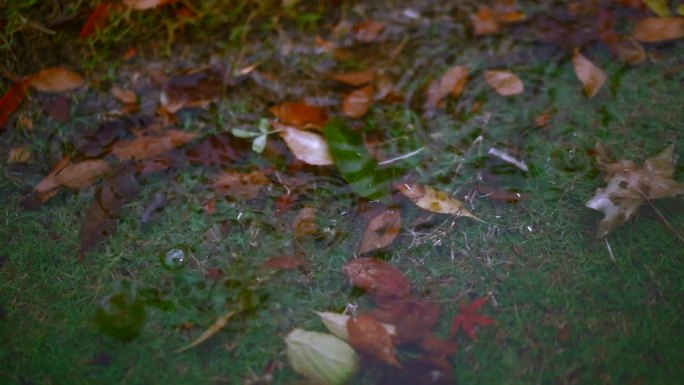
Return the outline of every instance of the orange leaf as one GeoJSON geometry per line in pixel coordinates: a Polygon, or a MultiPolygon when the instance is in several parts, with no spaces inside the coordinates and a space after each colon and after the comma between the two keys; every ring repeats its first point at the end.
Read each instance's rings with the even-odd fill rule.
{"type": "Polygon", "coordinates": [[[263,187],[270,183],[263,173],[256,171],[244,174],[234,170],[226,170],[218,177],[212,185],[213,189],[220,194],[238,199],[252,199],[256,198],[263,187]]]}
{"type": "Polygon", "coordinates": [[[104,2],[97,6],[89,16],[80,32],[79,37],[81,39],[85,39],[89,37],[99,31],[104,29],[107,19],[109,15],[110,8],[112,4],[109,2],[104,2]]]}
{"type": "Polygon", "coordinates": [[[370,355],[380,361],[392,366],[399,367],[401,366],[396,356],[394,342],[392,337],[381,323],[369,315],[361,315],[354,319],[350,318],[347,323],[348,340],[351,346],[360,351],[370,355]]]}
{"type": "Polygon", "coordinates": [[[582,55],[578,49],[575,49],[573,53],[572,60],[573,65],[576,75],[581,82],[583,86],[585,94],[590,98],[593,98],[598,92],[604,84],[607,78],[603,71],[582,55]]]}
{"type": "Polygon", "coordinates": [[[661,18],[653,17],[649,17],[638,22],[635,26],[632,34],[635,39],[642,42],[655,43],[670,40],[679,39],[684,37],[684,17],[667,17],[661,18]]]}
{"type": "Polygon", "coordinates": [[[15,83],[0,100],[0,130],[3,129],[5,124],[11,115],[22,103],[26,95],[26,89],[27,81],[20,81],[15,83]]]}
{"type": "Polygon", "coordinates": [[[344,273],[348,276],[354,285],[364,290],[372,295],[385,298],[399,298],[407,296],[410,291],[410,282],[399,269],[387,262],[381,260],[370,258],[356,258],[344,265],[342,269],[344,273]]]}
{"type": "Polygon", "coordinates": [[[355,72],[334,74],[330,77],[333,79],[349,85],[356,86],[361,86],[371,82],[375,79],[375,72],[371,70],[367,70],[365,71],[355,72]]]}
{"type": "Polygon", "coordinates": [[[480,6],[475,14],[471,16],[471,21],[473,25],[474,29],[474,33],[476,36],[488,34],[493,34],[499,32],[499,23],[497,19],[495,14],[490,7],[486,6],[480,6]]]}
{"type": "Polygon", "coordinates": [[[398,210],[390,209],[379,213],[370,220],[367,225],[359,249],[359,254],[364,254],[371,251],[382,249],[391,245],[394,240],[399,233],[401,226],[401,216],[398,210]]]}
{"type": "Polygon", "coordinates": [[[123,140],[114,144],[111,153],[122,160],[134,159],[137,160],[151,158],[183,145],[193,139],[198,134],[194,133],[189,133],[179,130],[170,130],[157,135],[142,136],[132,140],[123,140]]]}
{"type": "Polygon", "coordinates": [[[356,90],[348,94],[344,99],[342,109],[345,115],[352,118],[359,118],[365,115],[370,108],[373,102],[373,98],[375,91],[375,87],[371,84],[356,90]]]}
{"type": "Polygon", "coordinates": [[[41,92],[51,92],[55,93],[73,90],[82,86],[85,84],[85,81],[80,75],[60,67],[51,67],[43,70],[29,77],[28,83],[41,92]]]}
{"type": "Polygon", "coordinates": [[[497,93],[503,96],[510,96],[524,92],[524,87],[523,83],[519,78],[509,71],[493,70],[485,72],[485,79],[488,84],[495,89],[497,93]]]}
{"type": "Polygon", "coordinates": [[[322,129],[328,121],[327,111],[324,108],[307,104],[303,102],[286,102],[273,107],[270,110],[282,123],[300,128],[313,128],[322,129]]]}
{"type": "Polygon", "coordinates": [[[433,80],[430,85],[427,92],[427,99],[425,105],[426,110],[434,109],[440,106],[442,99],[451,93],[455,97],[460,96],[468,80],[468,69],[464,66],[453,66],[447,70],[443,76],[438,80],[433,80]]]}
{"type": "Polygon", "coordinates": [[[56,194],[62,186],[74,189],[79,189],[90,185],[97,180],[109,173],[111,169],[109,165],[106,161],[99,159],[86,160],[79,163],[72,163],[69,157],[65,157],[56,164],[52,171],[35,186],[34,190],[40,202],[44,202],[48,200],[56,194]]]}

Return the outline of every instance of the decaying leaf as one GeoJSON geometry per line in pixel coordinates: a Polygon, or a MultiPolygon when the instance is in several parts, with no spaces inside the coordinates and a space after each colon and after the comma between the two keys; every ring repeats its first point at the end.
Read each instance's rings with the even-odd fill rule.
{"type": "Polygon", "coordinates": [[[33,154],[29,147],[27,145],[24,145],[11,148],[8,155],[7,162],[9,164],[21,164],[26,163],[32,158],[33,154]]]}
{"type": "Polygon", "coordinates": [[[499,23],[494,12],[490,7],[485,5],[480,5],[476,13],[471,16],[471,20],[474,30],[474,34],[477,36],[489,34],[494,34],[498,32],[500,27],[499,23]]]}
{"type": "Polygon", "coordinates": [[[405,298],[386,300],[382,298],[375,298],[375,302],[380,306],[371,312],[375,318],[382,322],[394,325],[396,329],[396,337],[397,343],[409,343],[418,342],[422,340],[426,334],[430,332],[439,320],[440,310],[439,304],[434,303],[419,299],[410,296],[405,298]]]}
{"type": "Polygon", "coordinates": [[[635,26],[632,35],[636,40],[649,43],[656,43],[671,40],[679,39],[684,37],[684,17],[667,17],[663,18],[651,17],[639,21],[635,26]]]}
{"type": "Polygon", "coordinates": [[[221,316],[206,330],[195,340],[191,343],[187,345],[176,350],[176,353],[180,353],[187,350],[197,346],[211,337],[217,333],[221,330],[226,326],[228,322],[236,313],[235,311],[229,311],[221,316]]]}
{"type": "Polygon", "coordinates": [[[218,193],[224,196],[231,197],[237,199],[252,199],[256,198],[263,187],[270,183],[263,173],[259,171],[255,171],[248,173],[243,173],[233,170],[224,170],[214,182],[211,187],[218,193]]]}
{"type": "Polygon", "coordinates": [[[288,360],[296,372],[317,384],[326,385],[342,385],[359,369],[359,360],[358,356],[352,347],[344,341],[332,335],[316,332],[307,331],[300,329],[294,329],[286,338],[288,360]]]}
{"type": "Polygon", "coordinates": [[[349,85],[358,87],[373,82],[375,78],[375,71],[369,70],[364,71],[356,72],[339,73],[331,75],[332,79],[336,80],[349,85]]]}
{"type": "Polygon", "coordinates": [[[316,222],[316,212],[315,208],[311,207],[303,207],[297,214],[292,224],[293,233],[295,238],[307,237],[315,234],[318,230],[316,222]]]}
{"type": "Polygon", "coordinates": [[[509,71],[494,70],[485,71],[485,80],[499,95],[506,96],[516,95],[524,92],[524,84],[519,78],[509,71]]]}
{"type": "Polygon", "coordinates": [[[599,162],[599,166],[605,174],[604,179],[607,183],[606,188],[598,188],[592,198],[586,203],[587,207],[603,212],[605,216],[601,221],[597,233],[597,237],[604,237],[617,227],[629,220],[643,203],[656,199],[666,198],[684,194],[684,183],[678,183],[673,179],[675,167],[674,146],[670,145],[657,155],[648,158],[640,169],[633,161],[626,160],[610,163],[599,162]]]}
{"type": "Polygon", "coordinates": [[[382,362],[392,366],[399,367],[401,366],[396,356],[394,341],[392,337],[381,323],[370,315],[361,315],[355,318],[350,318],[347,323],[348,340],[351,346],[357,350],[367,354],[382,362]]]}
{"type": "Polygon", "coordinates": [[[576,75],[583,85],[584,91],[588,98],[592,98],[595,96],[604,84],[607,78],[603,71],[582,55],[578,49],[575,49],[573,53],[572,60],[573,65],[576,75]]]}
{"type": "Polygon", "coordinates": [[[276,270],[286,270],[303,269],[309,266],[309,261],[305,258],[301,257],[289,256],[279,256],[277,257],[271,257],[265,262],[263,266],[269,269],[276,270]]]}
{"type": "MultiPolygon", "coordinates": [[[[347,323],[351,317],[348,315],[329,312],[316,312],[327,329],[334,335],[346,341],[348,340],[347,323]]],[[[382,323],[388,334],[392,336],[396,334],[396,328],[392,325],[382,323]]]]}
{"type": "Polygon", "coordinates": [[[132,140],[122,140],[115,143],[112,149],[111,153],[121,160],[135,159],[134,160],[148,159],[181,146],[194,138],[197,134],[174,129],[158,134],[141,136],[132,140]]]}
{"type": "Polygon", "coordinates": [[[79,189],[90,185],[97,180],[111,172],[111,168],[105,160],[99,159],[92,159],[86,160],[76,163],[71,162],[70,158],[66,157],[61,160],[54,166],[52,171],[35,186],[34,192],[40,202],[45,202],[56,194],[62,186],[72,189],[79,189]]]}
{"type": "Polygon", "coordinates": [[[366,226],[362,240],[360,244],[359,251],[360,255],[390,246],[400,231],[401,227],[401,216],[399,211],[394,209],[388,209],[380,212],[371,219],[366,226]]]}
{"type": "Polygon", "coordinates": [[[370,20],[367,20],[356,23],[352,28],[352,31],[355,39],[361,42],[368,43],[374,42],[378,40],[380,33],[385,29],[385,25],[382,23],[370,20]]]}
{"type": "Polygon", "coordinates": [[[375,92],[375,85],[369,84],[346,95],[343,101],[342,111],[347,116],[353,118],[359,118],[365,115],[372,105],[375,92]]]}
{"type": "Polygon", "coordinates": [[[463,66],[454,66],[449,68],[440,79],[436,79],[431,82],[427,92],[427,97],[424,108],[429,110],[441,107],[443,103],[443,99],[450,94],[456,98],[461,94],[468,80],[469,73],[467,67],[463,66]]]}
{"type": "Polygon", "coordinates": [[[401,193],[415,203],[419,207],[432,212],[456,215],[457,217],[464,216],[472,218],[481,221],[480,219],[473,215],[470,211],[466,209],[461,201],[451,197],[446,193],[427,186],[416,183],[412,184],[398,183],[394,185],[401,193]]]}
{"type": "Polygon", "coordinates": [[[642,45],[635,39],[631,37],[625,37],[617,40],[613,46],[616,54],[620,60],[626,63],[631,65],[635,65],[644,62],[646,59],[646,53],[642,45]]]}
{"type": "Polygon", "coordinates": [[[316,133],[297,129],[297,128],[274,122],[272,126],[281,132],[278,132],[297,159],[311,165],[333,165],[334,162],[330,154],[328,144],[322,136],[316,133]]]}
{"type": "Polygon", "coordinates": [[[33,75],[31,75],[28,81],[31,86],[42,92],[51,92],[53,93],[71,91],[84,85],[85,81],[81,76],[73,72],[60,67],[51,67],[43,70],[33,75]]]}
{"type": "Polygon", "coordinates": [[[322,107],[315,106],[302,102],[286,102],[270,108],[270,111],[278,118],[281,123],[298,128],[309,128],[322,129],[328,121],[328,116],[326,110],[322,107]]]}
{"type": "Polygon", "coordinates": [[[381,260],[370,258],[357,258],[352,260],[343,266],[342,270],[349,278],[353,285],[363,289],[371,295],[383,298],[401,298],[408,295],[411,287],[410,282],[398,268],[387,262],[381,260]]]}

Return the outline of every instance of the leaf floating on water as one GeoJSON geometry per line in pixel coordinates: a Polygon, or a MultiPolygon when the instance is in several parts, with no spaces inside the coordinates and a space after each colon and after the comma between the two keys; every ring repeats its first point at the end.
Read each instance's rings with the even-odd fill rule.
{"type": "Polygon", "coordinates": [[[401,216],[399,211],[394,209],[387,209],[374,216],[368,223],[365,228],[363,237],[359,249],[359,254],[363,254],[390,246],[399,233],[401,228],[401,216]]]}
{"type": "Polygon", "coordinates": [[[85,84],[85,80],[79,75],[73,72],[60,67],[51,67],[43,70],[29,77],[28,81],[31,86],[42,92],[56,93],[70,91],[79,88],[85,84]]]}
{"type": "Polygon", "coordinates": [[[317,165],[322,166],[335,164],[331,156],[328,144],[322,136],[316,133],[302,130],[289,126],[280,123],[274,122],[273,125],[275,129],[280,130],[280,135],[297,159],[311,165],[317,165]]]}
{"type": "Polygon", "coordinates": [[[356,258],[345,264],[342,269],[351,281],[353,285],[365,290],[369,294],[377,297],[389,299],[395,299],[405,297],[410,293],[411,286],[410,282],[398,268],[387,262],[372,258],[356,258]]]}
{"type": "Polygon", "coordinates": [[[524,92],[524,84],[519,78],[509,71],[493,70],[485,71],[485,80],[499,95],[506,96],[510,96],[522,93],[524,92]]]}
{"type": "Polygon", "coordinates": [[[176,350],[176,353],[180,353],[187,350],[195,347],[204,342],[210,338],[224,328],[232,317],[236,315],[236,311],[229,311],[221,316],[206,330],[199,336],[196,340],[189,344],[176,350]]]}
{"type": "Polygon", "coordinates": [[[322,385],[343,385],[359,368],[359,357],[351,346],[344,341],[329,334],[307,331],[300,329],[294,329],[285,339],[287,346],[287,355],[290,363],[296,372],[310,380],[322,385]]]}
{"type": "MultiPolygon", "coordinates": [[[[607,183],[606,188],[598,188],[592,198],[586,203],[587,207],[603,212],[605,216],[601,221],[597,233],[597,238],[605,237],[613,230],[629,220],[643,203],[656,199],[666,198],[684,194],[684,183],[679,183],[674,180],[674,146],[670,145],[657,155],[647,159],[640,169],[633,161],[625,160],[611,163],[599,162],[599,166],[605,174],[604,179],[607,183]]],[[[603,152],[599,150],[599,156],[603,152]]]]}
{"type": "Polygon", "coordinates": [[[636,40],[649,43],[657,43],[669,40],[676,40],[684,37],[684,17],[672,17],[662,18],[650,17],[639,21],[635,26],[632,35],[636,40]]]}
{"type": "Polygon", "coordinates": [[[573,53],[572,60],[573,66],[577,77],[581,82],[583,86],[585,94],[590,98],[593,98],[598,92],[604,84],[607,78],[603,71],[582,55],[578,49],[575,49],[573,53]]]}
{"type": "Polygon", "coordinates": [[[367,315],[361,315],[355,318],[350,318],[347,322],[348,339],[351,346],[358,350],[367,354],[382,362],[395,367],[401,367],[396,355],[394,339],[380,322],[371,316],[367,315]]]}
{"type": "Polygon", "coordinates": [[[472,218],[477,220],[482,221],[465,208],[463,202],[450,196],[445,192],[426,186],[415,183],[411,184],[398,183],[394,185],[401,193],[415,203],[418,207],[432,212],[456,215],[457,217],[464,216],[472,218]]]}

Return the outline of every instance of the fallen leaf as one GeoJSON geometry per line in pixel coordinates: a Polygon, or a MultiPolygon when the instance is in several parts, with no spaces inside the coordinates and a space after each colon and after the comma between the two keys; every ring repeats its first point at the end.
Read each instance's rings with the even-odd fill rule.
{"type": "Polygon", "coordinates": [[[334,164],[327,142],[322,136],[316,133],[297,129],[297,128],[274,122],[273,127],[278,130],[280,135],[297,159],[311,165],[318,165],[322,166],[334,164]]]}
{"type": "Polygon", "coordinates": [[[509,71],[494,70],[485,71],[485,80],[499,95],[508,96],[519,94],[524,92],[524,84],[519,78],[509,71]]]}
{"type": "Polygon", "coordinates": [[[427,333],[420,342],[420,346],[423,350],[432,355],[439,356],[449,356],[453,355],[457,352],[458,348],[456,341],[450,339],[444,340],[438,338],[431,333],[427,333]]]}
{"type": "Polygon", "coordinates": [[[519,193],[502,190],[498,190],[488,186],[480,185],[473,185],[474,190],[486,197],[495,200],[509,202],[517,202],[528,199],[527,194],[523,194],[519,193]]]}
{"type": "Polygon", "coordinates": [[[371,295],[383,298],[402,298],[409,294],[411,286],[409,281],[399,269],[387,262],[381,260],[370,258],[356,258],[344,265],[342,269],[354,285],[364,290],[371,295]]]}
{"type": "Polygon", "coordinates": [[[401,366],[397,358],[393,339],[382,324],[374,318],[368,315],[361,315],[355,318],[350,318],[347,323],[348,340],[351,346],[357,350],[367,354],[382,362],[392,366],[399,367],[401,366]]]}
{"type": "Polygon", "coordinates": [[[494,34],[498,32],[500,27],[497,19],[495,14],[492,9],[488,6],[479,6],[477,12],[471,16],[471,20],[474,30],[475,36],[490,34],[494,34]]]}
{"type": "Polygon", "coordinates": [[[23,146],[14,147],[10,149],[8,156],[7,163],[10,164],[21,164],[26,163],[32,158],[33,154],[29,147],[26,145],[21,145],[23,146]]]}
{"type": "Polygon", "coordinates": [[[133,104],[137,102],[137,96],[135,92],[128,90],[122,88],[115,85],[110,89],[110,93],[120,102],[124,104],[133,104]]]}
{"type": "Polygon", "coordinates": [[[66,69],[59,67],[51,67],[43,70],[29,77],[28,81],[29,85],[42,92],[56,93],[70,91],[79,88],[85,84],[85,80],[79,75],[66,69]]]}
{"type": "Polygon", "coordinates": [[[288,360],[296,372],[317,384],[326,385],[343,385],[359,368],[359,360],[358,356],[352,347],[344,341],[331,335],[317,332],[306,331],[301,329],[295,329],[285,338],[288,360]]]}
{"type": "Polygon", "coordinates": [[[576,75],[583,85],[584,91],[588,98],[592,98],[595,96],[604,84],[607,78],[603,71],[582,55],[578,49],[575,49],[573,53],[572,60],[573,65],[576,75]]]}
{"type": "Polygon", "coordinates": [[[123,3],[127,6],[133,9],[142,11],[164,6],[173,3],[178,0],[123,0],[123,3]]]}
{"type": "Polygon", "coordinates": [[[69,122],[71,119],[71,102],[70,98],[63,94],[56,94],[41,100],[41,106],[45,114],[58,122],[63,123],[69,122]]]}
{"type": "Polygon", "coordinates": [[[277,257],[272,257],[267,260],[264,264],[265,267],[274,270],[289,270],[300,269],[305,268],[309,266],[309,261],[306,259],[301,257],[287,256],[281,256],[277,257]]]}
{"type": "Polygon", "coordinates": [[[457,383],[454,378],[452,368],[454,364],[442,357],[431,357],[427,358],[423,358],[402,362],[402,369],[384,370],[379,382],[376,383],[379,385],[452,385],[457,383]]]}
{"type": "Polygon", "coordinates": [[[164,74],[157,74],[158,80],[163,87],[163,91],[160,95],[160,101],[163,108],[167,113],[174,114],[184,108],[205,108],[211,103],[217,100],[222,94],[224,86],[220,76],[213,71],[207,70],[204,68],[199,68],[180,75],[175,75],[167,78],[164,74]]]}
{"type": "Polygon", "coordinates": [[[199,336],[196,340],[189,344],[176,350],[176,353],[180,353],[187,350],[197,346],[205,341],[217,333],[224,328],[232,317],[236,315],[236,312],[230,311],[217,318],[217,320],[206,330],[199,336]]]}
{"type": "Polygon", "coordinates": [[[383,23],[367,20],[356,23],[352,28],[352,31],[355,39],[361,42],[367,43],[371,43],[377,41],[381,32],[385,29],[385,25],[383,23]]]}
{"type": "Polygon", "coordinates": [[[248,145],[248,141],[234,137],[233,135],[226,133],[212,135],[206,138],[202,141],[188,148],[186,152],[188,159],[191,163],[206,166],[215,166],[219,167],[226,166],[238,160],[247,154],[246,149],[248,145]]]}
{"type": "Polygon", "coordinates": [[[516,0],[496,0],[494,3],[494,9],[496,20],[502,23],[514,23],[522,21],[526,19],[526,15],[520,10],[516,0]]]}
{"type": "Polygon", "coordinates": [[[359,118],[365,115],[373,104],[373,97],[375,93],[375,86],[371,84],[354,91],[346,95],[343,101],[342,110],[345,115],[351,118],[359,118]]]}
{"type": "Polygon", "coordinates": [[[438,304],[414,298],[409,296],[404,298],[373,298],[379,307],[370,312],[375,318],[382,322],[395,325],[396,331],[396,339],[398,343],[413,343],[421,341],[426,334],[430,332],[439,320],[440,308],[438,304]]]}
{"type": "Polygon", "coordinates": [[[94,159],[86,160],[76,163],[71,162],[70,158],[66,157],[59,161],[50,173],[35,186],[34,191],[40,202],[45,202],[56,194],[62,186],[72,189],[79,189],[90,185],[97,180],[110,173],[111,168],[105,160],[99,159],[94,159]]]}
{"type": "Polygon", "coordinates": [[[298,128],[309,128],[322,129],[328,121],[328,116],[325,109],[317,106],[313,106],[303,102],[286,102],[268,109],[277,117],[281,123],[298,128]]]}
{"type": "Polygon", "coordinates": [[[449,332],[454,336],[461,328],[472,340],[476,340],[477,331],[479,326],[487,326],[495,323],[496,321],[488,317],[479,314],[480,309],[487,301],[489,297],[481,297],[476,299],[469,305],[460,304],[460,313],[455,317],[449,332]]]}
{"type": "Polygon", "coordinates": [[[316,210],[312,207],[305,207],[300,209],[293,221],[292,225],[293,233],[295,238],[307,237],[315,234],[318,230],[316,222],[316,210]]]}
{"type": "Polygon", "coordinates": [[[92,11],[81,30],[79,34],[79,39],[86,39],[91,36],[104,29],[108,17],[110,13],[110,9],[112,5],[110,2],[105,1],[100,4],[92,11]]]}
{"type": "Polygon", "coordinates": [[[340,73],[331,75],[331,78],[337,81],[353,86],[361,86],[373,82],[375,78],[375,71],[369,70],[364,71],[344,73],[340,73]]]}
{"type": "Polygon", "coordinates": [[[438,213],[451,214],[458,217],[465,216],[481,221],[468,210],[464,206],[463,202],[451,197],[446,193],[427,186],[415,183],[413,184],[398,183],[394,185],[401,193],[415,203],[419,207],[429,211],[438,213]]]}
{"type": "Polygon", "coordinates": [[[673,179],[675,169],[674,146],[670,145],[657,155],[648,158],[640,169],[634,162],[626,160],[610,163],[599,162],[599,166],[605,174],[604,179],[607,183],[606,188],[598,188],[592,198],[586,203],[587,207],[603,212],[605,216],[601,221],[597,233],[597,238],[605,237],[613,230],[629,220],[643,203],[658,199],[672,197],[684,194],[684,183],[678,183],[673,179]]]}
{"type": "Polygon", "coordinates": [[[25,98],[26,92],[27,81],[19,81],[14,83],[10,89],[6,92],[0,100],[0,133],[4,128],[4,126],[12,114],[21,104],[25,98]]]}
{"type": "Polygon", "coordinates": [[[252,199],[256,198],[263,187],[270,183],[263,173],[259,171],[255,171],[248,173],[243,173],[233,170],[224,170],[214,182],[211,187],[219,194],[237,199],[252,199]]]}
{"type": "MultiPolygon", "coordinates": [[[[347,341],[348,339],[347,323],[351,317],[348,315],[329,312],[315,312],[320,318],[323,323],[330,332],[337,337],[347,341]]],[[[381,325],[386,329],[387,333],[393,336],[396,335],[396,329],[394,325],[386,324],[381,325]]]]}
{"type": "Polygon", "coordinates": [[[649,43],[656,43],[671,40],[679,39],[684,37],[684,17],[674,17],[660,18],[650,17],[641,20],[636,24],[633,30],[632,35],[636,40],[649,43]]]}
{"type": "Polygon", "coordinates": [[[663,17],[667,17],[671,16],[671,12],[668,4],[668,0],[643,0],[643,3],[654,13],[658,16],[662,18],[663,17]]]}
{"type": "Polygon", "coordinates": [[[631,37],[625,37],[618,39],[614,46],[613,46],[616,54],[621,61],[631,65],[639,64],[645,61],[647,56],[645,51],[642,45],[638,41],[631,37]]]}
{"type": "Polygon", "coordinates": [[[401,227],[401,216],[399,211],[394,209],[388,209],[380,212],[371,219],[366,226],[360,246],[358,251],[360,255],[390,246],[400,231],[401,227]]]}
{"type": "Polygon", "coordinates": [[[433,80],[430,85],[427,92],[427,99],[424,107],[426,110],[430,110],[438,108],[442,106],[444,98],[450,94],[456,98],[461,94],[468,80],[468,68],[464,66],[453,66],[447,70],[441,78],[433,80]]]}
{"type": "Polygon", "coordinates": [[[82,137],[78,137],[74,143],[75,147],[84,154],[86,158],[95,158],[104,155],[109,152],[111,145],[125,136],[129,132],[127,131],[134,123],[127,119],[118,119],[103,122],[95,132],[86,132],[82,137]]]}
{"type": "Polygon", "coordinates": [[[162,133],[142,136],[132,140],[121,140],[115,143],[111,151],[111,153],[121,160],[126,160],[131,159],[138,160],[151,158],[158,155],[181,146],[196,137],[197,133],[190,133],[179,130],[169,130],[162,133]]]}

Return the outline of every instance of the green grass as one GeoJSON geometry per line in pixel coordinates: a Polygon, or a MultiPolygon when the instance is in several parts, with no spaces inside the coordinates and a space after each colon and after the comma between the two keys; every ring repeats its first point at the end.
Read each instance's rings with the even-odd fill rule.
{"type": "MultiPolygon", "coordinates": [[[[33,128],[18,126],[0,135],[0,154],[18,144],[29,144],[38,157],[27,165],[0,164],[0,383],[218,384],[259,383],[269,363],[275,363],[274,384],[292,384],[298,377],[287,365],[283,337],[294,328],[324,330],[313,311],[342,310],[348,302],[370,310],[371,303],[351,288],[340,267],[353,256],[363,229],[356,197],[342,187],[341,176],[321,171],[291,212],[274,216],[274,200],[286,191],[275,183],[259,199],[249,202],[219,201],[215,215],[206,215],[201,206],[211,194],[203,182],[212,171],[194,167],[146,178],[140,196],[127,206],[116,234],[79,264],[77,257],[82,214],[92,200],[93,189],[62,193],[38,209],[26,210],[20,203],[56,160],[72,151],[70,142],[79,132],[98,126],[99,116],[77,107],[130,77],[129,72],[161,58],[173,68],[186,68],[213,55],[233,59],[241,55],[263,62],[263,70],[282,74],[282,87],[302,90],[275,97],[252,84],[238,86],[208,110],[186,116],[181,126],[204,133],[221,132],[250,121],[249,116],[267,117],[266,107],[281,100],[321,94],[338,86],[317,77],[317,69],[330,57],[303,52],[281,57],[275,31],[285,30],[296,44],[338,18],[338,12],[357,20],[345,2],[339,9],[305,4],[293,10],[269,11],[269,2],[202,1],[203,13],[233,4],[233,12],[217,13],[180,28],[169,11],[120,15],[96,41],[73,43],[84,17],[78,16],[53,36],[21,23],[20,15],[44,24],[56,14],[72,16],[86,9],[16,1],[3,11],[8,23],[3,35],[7,71],[24,76],[48,65],[73,66],[98,83],[86,92],[72,95],[74,120],[63,125],[41,115],[39,104],[30,99],[16,114],[33,122],[33,128]],[[97,308],[108,295],[132,288],[145,306],[146,320],[137,337],[123,342],[102,332],[95,321],[97,308]],[[290,227],[297,210],[307,204],[317,209],[320,234],[296,241],[290,227]],[[226,311],[247,306],[255,307],[232,320],[225,329],[195,349],[176,354],[226,311]],[[261,267],[270,256],[304,254],[313,263],[308,271],[271,273],[261,267]],[[180,270],[164,268],[159,256],[179,244],[190,249],[188,261],[180,270]],[[168,205],[143,226],[139,216],[158,191],[167,193],[168,205]],[[147,41],[139,62],[122,63],[117,59],[130,43],[147,41]],[[219,268],[224,274],[220,281],[207,279],[206,272],[219,268]],[[266,41],[258,48],[249,44],[249,35],[266,41]]],[[[439,33],[420,33],[391,64],[386,57],[396,44],[368,48],[337,66],[358,69],[384,64],[395,81],[411,69],[417,73],[403,89],[416,91],[412,106],[377,104],[357,128],[383,139],[381,147],[389,159],[424,146],[426,150],[396,165],[422,182],[464,197],[481,178],[495,179],[498,187],[527,193],[531,198],[515,205],[474,197],[471,208],[485,223],[436,215],[423,226],[413,226],[425,213],[402,201],[403,230],[392,248],[383,254],[412,279],[414,292],[443,304],[438,332],[445,335],[462,299],[492,295],[484,312],[498,323],[481,330],[477,341],[462,340],[452,363],[459,384],[675,384],[683,375],[684,293],[682,242],[670,229],[684,233],[684,202],[679,198],[653,202],[608,237],[608,243],[594,238],[600,214],[583,206],[597,188],[604,184],[589,150],[600,140],[617,156],[640,162],[680,139],[684,100],[681,73],[665,80],[662,71],[683,61],[681,42],[650,49],[662,55],[661,61],[628,68],[609,57],[604,49],[594,47],[589,51],[611,82],[591,101],[584,96],[567,56],[545,54],[543,50],[501,37],[473,40],[458,28],[444,40],[439,33]],[[452,64],[467,64],[472,78],[461,98],[447,101],[447,109],[426,120],[419,108],[425,83],[452,64]],[[482,79],[484,70],[509,67],[525,81],[526,93],[509,99],[497,96],[482,79]],[[489,147],[514,150],[533,170],[526,174],[486,156],[489,147]],[[534,118],[547,111],[555,112],[547,128],[535,127],[534,118]],[[415,58],[425,59],[428,65],[414,69],[415,58]],[[477,101],[483,103],[479,112],[470,111],[477,101]]],[[[269,161],[255,154],[238,166],[267,165],[269,161]]],[[[371,384],[382,369],[356,378],[352,383],[371,384]]],[[[679,161],[677,176],[680,181],[684,167],[679,161]]],[[[377,5],[365,11],[381,13],[377,5]]]]}

